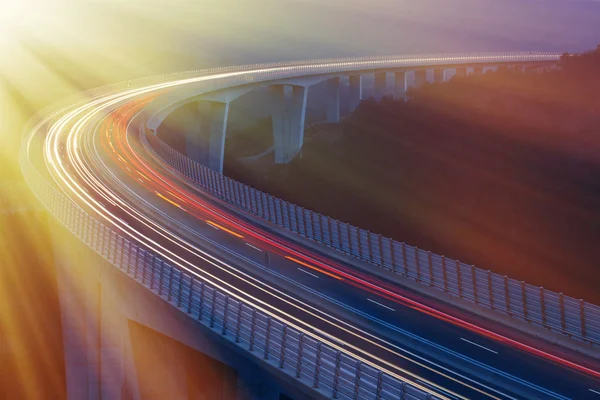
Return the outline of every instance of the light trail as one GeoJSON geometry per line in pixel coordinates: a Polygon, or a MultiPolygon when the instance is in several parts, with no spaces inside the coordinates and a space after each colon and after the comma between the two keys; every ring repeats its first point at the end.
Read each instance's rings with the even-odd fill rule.
{"type": "MultiPolygon", "coordinates": [[[[62,163],[52,161],[60,159],[60,152],[58,148],[58,134],[64,131],[71,118],[75,119],[91,107],[86,105],[62,117],[49,131],[47,140],[45,153],[50,165],[54,167],[51,171],[56,174],[55,179],[57,185],[61,183],[82,202],[109,223],[118,227],[122,232],[151,249],[169,261],[200,279],[209,283],[220,290],[263,312],[268,315],[281,320],[285,323],[303,333],[327,344],[338,350],[343,351],[363,362],[376,368],[381,369],[377,364],[343,348],[315,334],[312,327],[304,328],[297,324],[303,324],[302,320],[287,315],[293,322],[263,307],[271,305],[259,299],[243,297],[234,287],[212,275],[208,278],[200,273],[195,266],[151,239],[136,232],[128,226],[116,223],[120,220],[89,194],[83,190],[62,163]]],[[[103,186],[93,175],[81,168],[82,162],[80,155],[71,151],[73,142],[77,136],[85,132],[84,126],[103,109],[129,98],[130,94],[124,99],[111,99],[105,106],[94,110],[77,120],[73,128],[69,131],[68,150],[68,156],[80,175],[103,198],[108,199],[103,186]]],[[[402,369],[381,359],[377,361],[406,375],[401,376],[391,370],[383,369],[391,376],[401,380],[407,380],[407,376],[414,379],[418,377],[407,370],[402,369]]],[[[139,221],[154,229],[159,228],[141,214],[135,213],[139,221]]],[[[211,258],[203,260],[216,266],[221,261],[203,252],[202,254],[211,258]]],[[[123,201],[116,196],[112,195],[112,201],[118,201],[120,207],[128,207],[123,201]]],[[[412,381],[413,385],[427,392],[432,390],[412,381]]],[[[344,343],[348,347],[360,353],[360,349],[350,344],[344,343]]],[[[174,240],[161,233],[168,240],[174,240]]],[[[193,248],[190,243],[185,244],[193,248]]],[[[473,390],[481,391],[474,387],[473,390]]],[[[453,380],[457,379],[447,376],[453,380]]]]}
{"type": "MultiPolygon", "coordinates": [[[[233,294],[233,288],[226,289],[227,283],[214,276],[207,277],[206,273],[202,274],[198,269],[191,268],[189,263],[151,239],[142,235],[133,229],[99,202],[90,194],[74,179],[70,176],[70,172],[61,160],[61,152],[59,148],[60,140],[60,133],[68,132],[67,141],[67,151],[69,162],[75,169],[80,178],[102,198],[125,212],[166,239],[201,257],[209,257],[213,261],[207,261],[221,269],[226,264],[207,254],[182,238],[172,234],[165,233],[164,229],[132,208],[124,201],[106,187],[101,180],[97,178],[87,168],[77,149],[77,141],[83,137],[87,127],[103,112],[119,105],[134,98],[150,94],[157,90],[163,90],[171,86],[155,85],[154,89],[145,88],[138,91],[128,91],[120,96],[114,95],[93,102],[94,106],[86,105],[82,106],[60,118],[57,123],[51,127],[46,144],[47,145],[45,153],[48,164],[48,168],[52,173],[58,185],[64,186],[82,202],[107,221],[115,225],[127,235],[151,248],[182,268],[202,279],[239,298],[239,293],[233,294]],[[70,130],[66,127],[75,121],[74,125],[70,130]],[[53,147],[49,143],[54,143],[53,147]]],[[[337,270],[331,273],[331,267],[315,259],[310,259],[310,263],[286,256],[290,260],[340,280],[349,272],[337,270]]],[[[181,189],[167,185],[174,191],[156,192],[160,197],[178,207],[183,208],[179,204],[166,196],[172,196],[184,203],[196,204],[185,193],[181,193],[181,189]]],[[[121,156],[113,146],[112,142],[109,138],[108,142],[113,152],[125,166],[127,171],[136,171],[150,182],[155,183],[156,181],[139,172],[138,165],[134,166],[121,156]]],[[[220,213],[216,213],[219,218],[219,224],[213,223],[219,228],[235,235],[243,236],[222,225],[222,223],[229,224],[234,223],[229,216],[225,216],[220,213]]],[[[301,322],[291,316],[285,316],[296,321],[285,320],[291,326],[312,336],[315,335],[296,325],[301,322]]],[[[257,301],[263,304],[257,308],[270,315],[276,315],[264,308],[269,306],[259,299],[251,299],[253,305],[257,301]]],[[[389,368],[400,370],[397,366],[391,365],[384,360],[377,360],[389,368]]],[[[257,236],[256,232],[252,237],[259,239],[263,242],[269,238],[257,236]]],[[[365,359],[350,351],[351,356],[364,360],[365,359]]],[[[278,245],[281,251],[281,245],[276,242],[268,243],[273,246],[278,245]]],[[[323,341],[330,345],[335,346],[322,338],[317,339],[323,341]]],[[[294,253],[294,249],[285,248],[286,251],[294,253]]],[[[226,76],[227,74],[215,75],[215,78],[226,76]]],[[[391,375],[399,377],[393,372],[385,370],[391,375]]],[[[381,364],[371,364],[381,369],[381,364]]],[[[429,389],[417,385],[423,390],[429,391],[429,389]]],[[[353,348],[352,344],[344,343],[348,347],[353,348]]],[[[355,276],[354,281],[362,284],[366,282],[357,281],[355,276]]],[[[208,208],[205,202],[204,207],[206,213],[208,208]]],[[[366,331],[360,334],[370,336],[366,331]]],[[[251,228],[243,227],[242,232],[251,228]]],[[[339,325],[338,329],[348,329],[339,325]]],[[[360,349],[354,348],[355,352],[360,352],[360,349]]],[[[245,71],[235,74],[249,73],[245,71]]],[[[165,85],[174,85],[173,82],[165,85]]],[[[363,337],[362,340],[371,340],[363,337]]],[[[395,293],[387,293],[391,296],[395,293]]],[[[246,298],[243,302],[249,302],[246,298]]],[[[275,318],[281,319],[281,315],[275,318]]],[[[378,337],[374,339],[381,341],[378,337]]],[[[416,376],[412,378],[421,379],[416,376]]],[[[188,82],[193,80],[183,80],[188,82]]],[[[289,301],[280,297],[284,301],[289,301]]],[[[326,317],[331,319],[331,315],[326,317]]],[[[434,394],[439,396],[439,392],[434,394]]]]}

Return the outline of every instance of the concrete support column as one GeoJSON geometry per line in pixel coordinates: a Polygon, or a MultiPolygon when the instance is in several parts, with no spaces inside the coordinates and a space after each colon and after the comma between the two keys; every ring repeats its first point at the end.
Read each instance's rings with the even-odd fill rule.
{"type": "Polygon", "coordinates": [[[275,163],[289,163],[301,149],[303,144],[305,118],[308,88],[301,86],[282,85],[275,85],[271,87],[274,102],[273,107],[272,121],[274,140],[275,163]]]}
{"type": "Polygon", "coordinates": [[[179,121],[181,131],[182,129],[185,139],[185,154],[191,159],[204,164],[206,160],[207,142],[202,136],[200,131],[201,127],[200,122],[199,103],[195,102],[184,106],[185,110],[179,121]]]}
{"type": "Polygon", "coordinates": [[[339,78],[331,78],[327,80],[326,87],[327,85],[326,94],[326,110],[327,122],[331,123],[335,123],[339,122],[340,118],[340,89],[339,78]]]}
{"type": "Polygon", "coordinates": [[[406,100],[407,82],[406,75],[405,71],[399,71],[394,73],[394,99],[401,99],[406,100]]]}
{"type": "Polygon", "coordinates": [[[434,83],[443,83],[444,81],[444,69],[439,68],[435,68],[437,69],[434,69],[433,80],[434,83]]]}
{"type": "Polygon", "coordinates": [[[93,286],[81,287],[76,271],[68,272],[68,258],[61,254],[55,259],[63,335],[63,342],[65,358],[67,399],[83,399],[96,400],[101,398],[101,392],[99,379],[100,373],[98,321],[98,306],[96,297],[97,293],[93,286]]]}
{"type": "Polygon", "coordinates": [[[415,73],[415,87],[418,88],[422,87],[426,82],[426,70],[422,69],[420,70],[416,70],[415,73]]]}
{"type": "Polygon", "coordinates": [[[473,74],[473,75],[478,76],[482,76],[483,74],[483,67],[479,66],[478,67],[474,67],[473,74]]]}
{"type": "Polygon", "coordinates": [[[459,67],[457,68],[456,69],[456,76],[463,77],[467,76],[467,68],[465,67],[459,67]]]}
{"type": "Polygon", "coordinates": [[[225,144],[229,106],[229,102],[198,101],[195,109],[190,110],[186,119],[186,154],[192,159],[218,172],[222,174],[223,170],[224,150],[225,144]]]}
{"type": "Polygon", "coordinates": [[[201,130],[201,134],[208,138],[208,152],[206,165],[211,169],[219,173],[223,173],[224,152],[227,126],[227,122],[229,110],[229,103],[211,102],[202,102],[208,104],[200,110],[201,130]]]}
{"type": "Polygon", "coordinates": [[[387,72],[378,72],[374,74],[374,99],[379,102],[385,96],[387,83],[387,72]]]}
{"type": "Polygon", "coordinates": [[[72,399],[139,399],[139,392],[128,327],[128,320],[119,311],[103,294],[98,276],[90,275],[84,264],[92,262],[87,249],[80,243],[73,243],[72,237],[68,244],[65,239],[55,239],[54,248],[63,333],[67,388],[67,398],[72,399]]]}
{"type": "Polygon", "coordinates": [[[101,386],[102,398],[113,399],[139,399],[140,395],[128,321],[122,314],[117,306],[105,295],[101,291],[100,308],[100,330],[101,386]]]}
{"type": "Polygon", "coordinates": [[[362,79],[361,75],[353,75],[349,77],[349,112],[353,112],[359,104],[362,99],[362,79]]]}

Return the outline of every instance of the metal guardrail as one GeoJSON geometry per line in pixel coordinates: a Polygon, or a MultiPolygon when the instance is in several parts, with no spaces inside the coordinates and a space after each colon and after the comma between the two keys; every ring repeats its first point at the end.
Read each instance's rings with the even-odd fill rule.
{"type": "MultiPolygon", "coordinates": [[[[87,213],[60,190],[44,178],[27,157],[26,147],[22,145],[20,158],[22,171],[26,181],[36,196],[52,214],[76,236],[97,253],[141,284],[192,318],[241,348],[326,397],[341,399],[408,400],[429,400],[438,398],[408,383],[387,374],[299,331],[221,291],[171,264],[148,249],[128,239],[87,213]]],[[[28,141],[25,134],[24,145],[28,141]]]]}
{"type": "MultiPolygon", "coordinates": [[[[47,209],[73,233],[96,252],[140,283],[201,323],[242,348],[327,397],[347,399],[397,399],[418,400],[438,398],[416,387],[376,369],[302,333],[224,293],[183,271],[89,215],[59,189],[46,180],[27,157],[27,138],[36,132],[27,128],[20,154],[21,170],[30,188],[47,209]]],[[[424,281],[420,261],[408,261],[406,246],[399,252],[398,245],[405,246],[298,207],[241,184],[208,169],[178,153],[155,138],[154,143],[170,165],[216,195],[253,214],[317,241],[399,273],[402,265],[408,277],[416,274],[417,280],[424,281]]],[[[344,72],[344,71],[410,67],[418,64],[439,65],[477,63],[528,62],[558,60],[559,54],[532,52],[528,53],[482,53],[406,56],[362,57],[248,65],[181,72],[131,80],[90,90],[62,102],[63,108],[83,100],[135,88],[206,75],[264,68],[263,72],[243,74],[218,80],[206,81],[203,90],[210,91],[241,84],[297,76],[344,72]],[[278,71],[272,69],[281,67],[285,69],[278,71]]],[[[598,307],[584,303],[580,320],[585,338],[598,340],[598,315],[598,307]]],[[[475,293],[475,301],[482,301],[477,289],[470,291],[464,281],[465,273],[457,271],[458,281],[453,284],[446,266],[443,264],[445,286],[450,290],[457,287],[460,296],[468,298],[469,293],[475,293]]],[[[44,110],[31,120],[28,126],[50,115],[57,105],[44,110]]],[[[570,326],[575,323],[562,312],[562,326],[570,326]]],[[[512,303],[512,285],[508,285],[507,306],[512,303]]],[[[439,281],[432,272],[430,282],[434,287],[439,281]]],[[[547,311],[542,311],[545,321],[553,321],[547,311]]],[[[563,298],[563,311],[568,302],[563,298]]],[[[543,310],[548,300],[541,302],[543,310]]]]}
{"type": "Polygon", "coordinates": [[[142,138],[163,162],[195,182],[202,188],[244,211],[305,237],[399,275],[443,291],[451,295],[500,313],[600,346],[600,307],[574,298],[485,270],[367,231],[298,206],[255,189],[213,171],[173,149],[149,131],[142,138]]]}

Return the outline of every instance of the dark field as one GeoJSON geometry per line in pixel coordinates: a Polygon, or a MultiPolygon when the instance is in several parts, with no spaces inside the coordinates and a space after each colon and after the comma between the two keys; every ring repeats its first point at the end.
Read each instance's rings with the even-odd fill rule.
{"type": "MultiPolygon", "coordinates": [[[[302,155],[289,165],[273,165],[270,161],[241,165],[228,158],[225,174],[277,196],[351,224],[487,269],[595,303],[600,303],[600,247],[600,125],[600,51],[586,55],[564,59],[560,69],[520,72],[504,70],[479,76],[456,78],[446,84],[428,85],[410,93],[410,101],[364,101],[356,112],[338,125],[322,125],[308,131],[302,155]]],[[[259,138],[270,140],[261,125],[259,138]]],[[[245,143],[238,135],[236,143],[245,143]]]]}

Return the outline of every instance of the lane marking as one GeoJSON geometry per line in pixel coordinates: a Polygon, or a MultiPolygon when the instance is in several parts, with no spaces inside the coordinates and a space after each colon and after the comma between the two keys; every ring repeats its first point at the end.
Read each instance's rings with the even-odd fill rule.
{"type": "Polygon", "coordinates": [[[343,278],[328,272],[304,262],[297,259],[289,256],[285,256],[286,259],[293,261],[299,264],[316,271],[333,278],[339,280],[344,280],[343,278]]]}
{"type": "Polygon", "coordinates": [[[243,236],[225,227],[215,223],[209,220],[207,220],[206,223],[213,227],[221,230],[239,238],[243,238],[243,236]]]}
{"type": "Polygon", "coordinates": [[[159,197],[175,206],[181,208],[181,206],[173,201],[169,199],[163,195],[157,192],[155,192],[159,197]]]}
{"type": "Polygon", "coordinates": [[[300,268],[297,268],[299,271],[304,272],[304,273],[312,276],[318,279],[319,279],[319,276],[316,275],[308,271],[304,270],[300,268]]]}
{"type": "Polygon", "coordinates": [[[256,247],[249,243],[246,243],[246,245],[258,251],[262,251],[260,252],[264,251],[260,249],[261,248],[256,247]]]}
{"type": "Polygon", "coordinates": [[[369,298],[367,298],[367,300],[373,303],[390,310],[393,311],[395,311],[396,310],[390,307],[380,303],[376,301],[369,298]]]}
{"type": "Polygon", "coordinates": [[[138,180],[139,182],[144,183],[144,181],[140,178],[138,178],[138,180]]]}
{"type": "Polygon", "coordinates": [[[600,391],[592,390],[594,389],[590,389],[588,390],[596,394],[600,395],[600,391]]]}
{"type": "Polygon", "coordinates": [[[481,348],[490,352],[495,353],[493,354],[498,354],[498,352],[490,349],[481,345],[464,338],[460,338],[460,339],[473,345],[481,348]]]}

